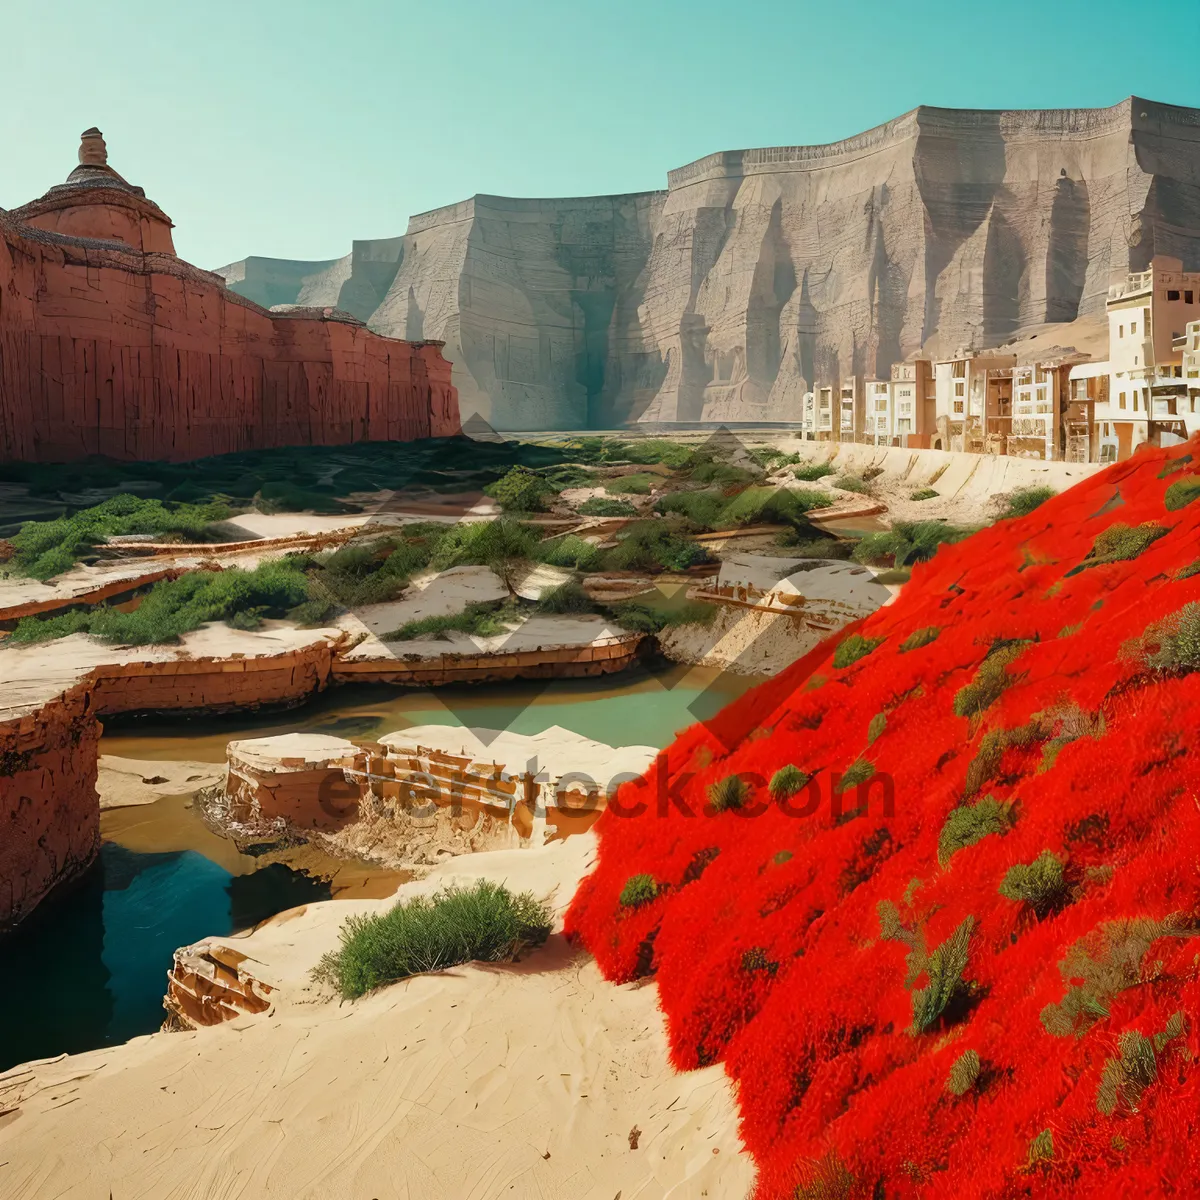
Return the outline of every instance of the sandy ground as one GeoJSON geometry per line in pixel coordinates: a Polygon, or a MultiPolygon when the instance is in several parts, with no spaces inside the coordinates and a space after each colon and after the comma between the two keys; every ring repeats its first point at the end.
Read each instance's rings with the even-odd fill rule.
{"type": "Polygon", "coordinates": [[[210,763],[166,760],[156,761],[131,759],[102,754],[98,761],[97,790],[99,794],[101,810],[150,804],[166,796],[186,795],[224,780],[225,768],[210,763]]]}
{"type": "Polygon", "coordinates": [[[297,629],[283,622],[266,621],[259,631],[240,631],[223,624],[208,625],[185,635],[178,645],[123,647],[102,643],[83,633],[46,642],[23,645],[0,645],[0,720],[7,720],[32,711],[100,665],[127,662],[158,662],[192,658],[272,655],[340,636],[340,631],[331,628],[297,629]]]}
{"type": "MultiPolygon", "coordinates": [[[[13,1069],[0,1079],[0,1192],[8,1200],[108,1200],[112,1197],[313,1200],[652,1200],[703,1197],[740,1200],[752,1187],[753,1166],[739,1148],[732,1091],[719,1065],[680,1076],[670,1070],[654,986],[610,986],[558,936],[518,965],[467,966],[393,985],[355,1003],[332,1002],[305,976],[349,912],[379,911],[378,901],[340,901],[307,906],[229,944],[252,958],[255,975],[278,985],[277,1002],[266,1014],[197,1033],[155,1034],[117,1047],[13,1069]]],[[[448,883],[491,877],[549,897],[561,911],[595,848],[590,834],[534,851],[505,851],[458,858],[398,894],[426,894],[448,883]]]]}

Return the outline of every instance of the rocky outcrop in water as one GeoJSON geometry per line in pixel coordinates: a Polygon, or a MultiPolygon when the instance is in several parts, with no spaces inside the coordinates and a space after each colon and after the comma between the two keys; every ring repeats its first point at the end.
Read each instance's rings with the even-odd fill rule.
{"type": "Polygon", "coordinates": [[[1200,269],[1200,112],[1132,98],[1108,109],[989,112],[921,107],[869,132],[834,144],[717,153],[669,173],[667,190],[622,196],[531,200],[481,196],[411,218],[405,237],[355,243],[351,255],[328,264],[252,259],[220,269],[233,288],[265,304],[286,293],[293,302],[340,306],[389,336],[444,339],[464,418],[478,412],[500,429],[605,427],[629,421],[795,420],[804,390],[854,374],[887,376],[890,366],[924,346],[944,351],[993,345],[1038,325],[1103,312],[1107,284],[1164,252],[1200,269]]]}

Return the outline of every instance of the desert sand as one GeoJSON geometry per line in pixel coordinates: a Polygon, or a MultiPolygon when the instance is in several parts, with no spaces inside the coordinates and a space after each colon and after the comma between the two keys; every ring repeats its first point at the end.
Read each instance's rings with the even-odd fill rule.
{"type": "Polygon", "coordinates": [[[99,755],[97,788],[101,810],[149,804],[167,796],[185,795],[221,782],[225,776],[224,765],[183,760],[138,760],[109,755],[99,755]]]}
{"type": "MultiPolygon", "coordinates": [[[[376,911],[389,901],[319,903],[281,916],[249,936],[222,940],[253,959],[254,974],[278,988],[268,1012],[197,1033],[159,1033],[116,1047],[16,1068],[0,1077],[0,1193],[10,1200],[107,1200],[111,1197],[278,1198],[282,1200],[615,1200],[703,1197],[737,1200],[749,1192],[754,1169],[739,1147],[732,1093],[719,1065],[681,1076],[671,1070],[654,986],[611,986],[557,934],[519,965],[467,966],[394,984],[356,1002],[338,1002],[306,978],[319,955],[336,944],[338,924],[351,912],[376,911]]],[[[427,893],[451,882],[491,878],[550,897],[561,912],[594,852],[594,839],[586,835],[534,851],[504,851],[459,857],[397,895],[427,893]]]]}

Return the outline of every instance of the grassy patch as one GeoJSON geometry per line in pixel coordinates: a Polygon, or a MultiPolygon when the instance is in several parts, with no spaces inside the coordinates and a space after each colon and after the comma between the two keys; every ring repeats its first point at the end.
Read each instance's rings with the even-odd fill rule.
{"type": "Polygon", "coordinates": [[[1164,500],[1165,507],[1169,511],[1176,511],[1190,504],[1200,496],[1200,478],[1192,476],[1172,483],[1166,490],[1164,500]]]}
{"type": "Polygon", "coordinates": [[[942,630],[940,626],[928,626],[916,630],[906,637],[899,647],[899,652],[906,653],[929,645],[939,637],[942,630]]]}
{"type": "Polygon", "coordinates": [[[1002,498],[1004,506],[998,519],[1018,518],[1028,515],[1057,494],[1055,489],[1045,486],[1029,486],[1017,489],[1002,498]]]}
{"type": "Polygon", "coordinates": [[[857,634],[852,634],[842,640],[835,649],[833,664],[835,668],[843,668],[850,665],[873,652],[886,639],[882,638],[870,638],[857,634]]]}
{"type": "Polygon", "coordinates": [[[751,790],[749,784],[735,773],[725,777],[709,786],[707,790],[708,801],[715,814],[742,808],[750,797],[751,790]]]}
{"type": "Polygon", "coordinates": [[[1007,669],[1031,643],[1025,639],[994,647],[980,665],[972,682],[959,689],[954,698],[954,711],[957,716],[971,718],[977,717],[999,698],[1013,680],[1007,669]]]}
{"type": "Polygon", "coordinates": [[[1135,527],[1116,522],[1098,535],[1084,561],[1067,574],[1074,574],[1086,568],[1135,559],[1143,553],[1157,540],[1168,533],[1168,529],[1149,521],[1135,527]]]}
{"type": "Polygon", "coordinates": [[[459,523],[451,527],[437,544],[431,558],[431,566],[439,571],[462,565],[482,565],[490,568],[512,589],[515,573],[523,564],[536,557],[539,544],[537,534],[527,526],[507,517],[495,521],[459,523]]]}
{"type": "Polygon", "coordinates": [[[546,540],[537,547],[536,555],[539,560],[550,565],[588,571],[598,569],[603,556],[602,552],[597,546],[574,534],[569,534],[562,537],[546,540]]]}
{"type": "Polygon", "coordinates": [[[524,466],[518,465],[509,470],[502,478],[484,488],[485,493],[497,501],[504,512],[529,513],[545,511],[557,496],[559,491],[544,478],[524,466]]]}
{"type": "Polygon", "coordinates": [[[539,612],[555,614],[582,614],[596,612],[596,607],[577,580],[571,579],[556,587],[544,590],[533,607],[539,612]]]}
{"type": "Polygon", "coordinates": [[[195,571],[153,585],[136,609],[126,612],[108,606],[45,618],[23,617],[10,637],[16,643],[40,642],[83,631],[110,643],[137,645],[176,642],[184,634],[212,621],[225,621],[239,629],[256,629],[264,618],[282,618],[311,598],[305,574],[285,562],[273,561],[246,572],[235,568],[219,572],[195,571]]]}
{"type": "Polygon", "coordinates": [[[853,556],[856,561],[867,564],[893,564],[897,567],[909,566],[931,559],[940,545],[956,543],[971,535],[972,530],[951,525],[939,520],[917,522],[896,522],[891,530],[865,534],[855,547],[853,556]]]}
{"type": "Polygon", "coordinates": [[[602,497],[591,497],[580,504],[576,510],[580,515],[587,516],[610,517],[630,517],[636,515],[637,509],[628,501],[610,499],[602,497]]]}
{"type": "Polygon", "coordinates": [[[1200,669],[1200,602],[1193,602],[1149,626],[1141,637],[1123,651],[1126,657],[1134,657],[1149,670],[1160,673],[1182,674],[1200,669]]]}
{"type": "Polygon", "coordinates": [[[707,551],[698,543],[673,529],[663,522],[647,521],[630,526],[617,545],[604,555],[604,566],[609,569],[653,572],[662,571],[683,571],[708,559],[707,551]]]}
{"type": "Polygon", "coordinates": [[[820,462],[808,464],[798,465],[792,470],[793,478],[803,482],[814,482],[836,473],[836,469],[828,462],[820,462]]]}
{"type": "Polygon", "coordinates": [[[875,764],[860,758],[850,765],[840,777],[834,791],[839,794],[865,783],[875,775],[875,764]]]}
{"type": "Polygon", "coordinates": [[[840,490],[860,494],[870,494],[871,490],[869,483],[864,479],[848,474],[844,474],[833,481],[833,486],[840,490]]]}
{"type": "Polygon", "coordinates": [[[645,873],[640,873],[629,877],[623,887],[619,897],[619,904],[624,908],[632,909],[640,907],[653,901],[662,889],[652,875],[645,873]]]}
{"type": "Polygon", "coordinates": [[[480,602],[469,604],[463,611],[453,614],[427,617],[409,622],[382,636],[383,642],[406,641],[429,635],[440,636],[450,632],[456,632],[483,637],[492,637],[508,632],[510,624],[519,619],[519,608],[511,601],[502,605],[492,602],[480,602]]]}
{"type": "Polygon", "coordinates": [[[342,924],[340,948],[324,957],[314,974],[333,983],[345,998],[354,999],[383,985],[423,972],[435,971],[470,961],[496,962],[511,961],[525,951],[544,942],[554,922],[549,908],[528,892],[515,895],[502,885],[482,880],[469,888],[449,888],[431,897],[418,897],[403,902],[384,914],[351,916],[342,924]]]}
{"type": "Polygon", "coordinates": [[[1011,803],[999,801],[989,794],[973,804],[958,806],[949,813],[939,835],[938,848],[939,863],[944,867],[955,854],[992,834],[1005,834],[1016,822],[1011,803]]]}
{"type": "Polygon", "coordinates": [[[109,538],[134,534],[160,535],[166,540],[205,542],[220,540],[215,525],[231,516],[229,508],[222,504],[165,504],[157,500],[122,493],[100,504],[54,520],[26,522],[11,540],[15,552],[11,564],[21,573],[43,581],[68,570],[95,547],[109,538]]]}
{"type": "Polygon", "coordinates": [[[604,484],[605,490],[611,494],[622,495],[647,495],[655,488],[662,488],[665,482],[663,478],[653,473],[635,473],[610,480],[604,484]]]}
{"type": "Polygon", "coordinates": [[[1027,904],[1041,917],[1058,907],[1065,895],[1066,886],[1062,861],[1049,850],[1045,850],[1030,864],[1016,864],[1008,870],[998,889],[1001,895],[1016,902],[1027,904]]]}
{"type": "Polygon", "coordinates": [[[778,801],[789,798],[797,793],[807,785],[809,779],[809,775],[793,764],[786,764],[774,773],[768,785],[768,791],[773,800],[778,801]]]}
{"type": "Polygon", "coordinates": [[[911,493],[910,499],[914,501],[923,501],[938,498],[940,494],[935,489],[929,488],[922,488],[911,493]]]}

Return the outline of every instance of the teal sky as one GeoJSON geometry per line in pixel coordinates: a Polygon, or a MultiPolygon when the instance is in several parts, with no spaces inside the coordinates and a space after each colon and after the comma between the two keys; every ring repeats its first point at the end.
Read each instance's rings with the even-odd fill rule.
{"type": "Polygon", "coordinates": [[[4,17],[4,103],[0,108],[0,207],[15,207],[63,179],[73,164],[80,131],[96,123],[106,135],[112,164],[172,215],[180,254],[209,268],[252,254],[320,260],[345,254],[352,239],[400,235],[410,214],[482,193],[561,196],[661,189],[668,170],[715,150],[836,141],[922,104],[985,108],[1106,106],[1131,94],[1200,108],[1200,18],[1195,0],[1010,0],[1000,6],[942,0],[609,0],[587,3],[540,0],[287,0],[208,0],[203,5],[141,0],[45,0],[9,8],[4,17]]]}

